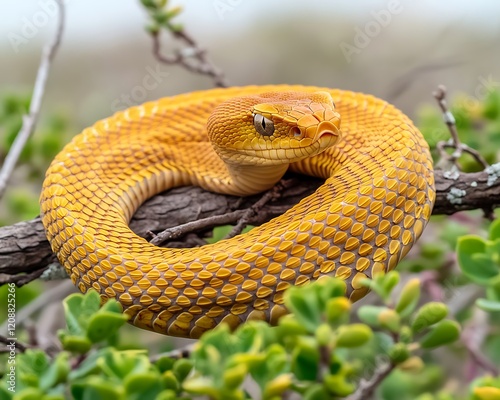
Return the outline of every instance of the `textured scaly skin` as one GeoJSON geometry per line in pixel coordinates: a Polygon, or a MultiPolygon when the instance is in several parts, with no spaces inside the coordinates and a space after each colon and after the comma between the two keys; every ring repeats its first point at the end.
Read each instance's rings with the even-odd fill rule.
{"type": "Polygon", "coordinates": [[[264,319],[273,323],[284,314],[283,292],[292,285],[301,285],[328,275],[343,278],[347,283],[347,295],[355,301],[368,292],[360,282],[381,272],[393,269],[421,234],[431,214],[435,196],[431,160],[427,145],[408,117],[386,102],[364,94],[323,88],[283,85],[209,90],[162,99],[125,110],[86,129],[61,151],[48,169],[41,196],[42,219],[52,248],[80,290],[96,289],[103,299],[114,298],[120,302],[134,325],[165,334],[195,338],[224,321],[233,327],[249,319],[264,319]],[[217,192],[245,195],[269,189],[284,173],[291,159],[293,171],[325,178],[325,184],[286,213],[244,235],[194,249],[168,249],[156,247],[133,233],[128,227],[129,218],[144,200],[163,190],[182,185],[198,185],[217,192]],[[252,113],[259,113],[273,120],[276,130],[273,138],[258,136],[253,125],[252,113]],[[328,132],[319,139],[320,125],[324,119],[328,132]],[[216,152],[226,160],[219,159],[207,136],[215,141],[216,152]],[[259,93],[286,92],[261,98],[259,93]],[[338,113],[341,117],[341,137],[335,129],[339,126],[338,113]],[[335,105],[335,112],[328,95],[332,95],[335,105]],[[222,102],[236,98],[216,109],[222,102]]]}

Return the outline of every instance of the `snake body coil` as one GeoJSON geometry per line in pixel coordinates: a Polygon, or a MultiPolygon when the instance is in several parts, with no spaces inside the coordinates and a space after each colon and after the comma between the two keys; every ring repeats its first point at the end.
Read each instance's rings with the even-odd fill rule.
{"type": "Polygon", "coordinates": [[[347,281],[348,295],[354,301],[367,292],[361,281],[383,271],[392,270],[421,234],[430,216],[435,196],[431,160],[427,145],[408,117],[386,102],[364,94],[314,87],[280,85],[209,90],[166,98],[127,109],[86,129],[61,151],[48,169],[41,196],[42,219],[52,248],[80,290],[96,289],[103,298],[117,298],[135,326],[175,336],[195,337],[223,322],[233,327],[248,319],[264,319],[273,323],[284,314],[283,292],[292,285],[301,285],[324,276],[337,276],[347,281]],[[240,195],[257,193],[272,187],[289,167],[293,171],[324,178],[325,182],[317,191],[284,214],[244,235],[194,249],[159,248],[134,234],[128,227],[128,221],[143,201],[161,191],[180,185],[197,185],[212,191],[240,195]]]}

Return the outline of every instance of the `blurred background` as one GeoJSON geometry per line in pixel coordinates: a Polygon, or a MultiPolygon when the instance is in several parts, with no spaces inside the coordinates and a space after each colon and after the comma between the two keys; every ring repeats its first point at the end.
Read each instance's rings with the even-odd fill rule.
{"type": "MultiPolygon", "coordinates": [[[[484,100],[489,88],[500,90],[500,3],[489,0],[442,0],[438,1],[370,0],[307,1],[177,0],[170,3],[184,7],[176,21],[208,51],[209,58],[223,71],[230,85],[294,83],[340,88],[370,93],[390,101],[413,118],[431,143],[448,136],[432,95],[438,84],[446,85],[452,99],[462,99],[461,110],[468,113],[484,100]]],[[[213,87],[212,79],[190,73],[180,67],[160,64],[152,54],[152,39],[145,29],[149,18],[138,0],[67,0],[67,17],[63,41],[51,69],[37,130],[24,152],[5,195],[0,201],[0,226],[32,218],[39,214],[38,199],[43,175],[52,158],[75,134],[94,122],[128,106],[170,95],[213,87]]],[[[43,46],[53,37],[57,19],[55,0],[3,0],[0,4],[0,163],[21,126],[21,117],[28,106],[43,46]]],[[[463,122],[461,129],[469,144],[485,153],[489,160],[494,160],[500,144],[500,121],[499,117],[481,138],[463,122]]],[[[446,224],[443,242],[427,244],[443,258],[453,249],[457,235],[465,233],[459,218],[446,224]]],[[[49,287],[36,282],[20,290],[19,306],[28,302],[49,287]]],[[[439,269],[444,262],[441,258],[429,261],[425,255],[407,265],[407,270],[439,269]]],[[[447,354],[447,372],[440,371],[436,385],[443,387],[443,376],[461,364],[454,355],[447,354]]],[[[149,337],[142,342],[164,348],[172,345],[165,338],[158,335],[143,333],[149,337]]],[[[162,39],[165,55],[182,46],[165,33],[162,39]]],[[[459,386],[459,372],[454,381],[445,384],[459,386]]],[[[137,330],[130,327],[129,338],[137,335],[137,330]]],[[[495,349],[500,350],[500,341],[496,340],[495,349]]]]}
{"type": "MultiPolygon", "coordinates": [[[[445,84],[451,93],[466,93],[479,100],[486,93],[486,86],[500,87],[500,3],[484,0],[472,2],[464,0],[419,1],[389,0],[328,1],[311,0],[306,2],[272,1],[212,0],[208,1],[180,0],[170,3],[182,6],[184,11],[176,20],[207,50],[210,58],[225,74],[230,85],[278,83],[296,83],[341,88],[371,93],[392,102],[415,119],[422,104],[433,104],[432,92],[439,83],[445,84]]],[[[64,143],[86,126],[127,106],[169,95],[213,87],[212,81],[206,77],[192,74],[177,66],[160,65],[152,54],[152,41],[145,28],[148,22],[146,12],[138,0],[79,1],[67,0],[66,27],[62,43],[51,71],[42,110],[42,120],[34,138],[35,144],[47,150],[47,157],[35,165],[42,173],[52,155],[51,144],[36,143],[36,138],[44,136],[44,132],[58,130],[63,132],[47,141],[64,143]],[[154,83],[145,88],[145,78],[154,83]]],[[[53,35],[57,19],[55,0],[6,1],[0,4],[0,98],[14,94],[29,99],[39,62],[42,47],[53,35]]],[[[0,203],[0,222],[14,222],[12,213],[6,211],[4,203],[26,182],[25,176],[37,171],[24,171],[21,164],[8,195],[0,203]]],[[[0,126],[4,144],[12,139],[17,131],[15,122],[0,126]]],[[[168,37],[163,37],[164,53],[180,46],[168,37]]],[[[38,197],[38,181],[28,195],[38,197]]]]}

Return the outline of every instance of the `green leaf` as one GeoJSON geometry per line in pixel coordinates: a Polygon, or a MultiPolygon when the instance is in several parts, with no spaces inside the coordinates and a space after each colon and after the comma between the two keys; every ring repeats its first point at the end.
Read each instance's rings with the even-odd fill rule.
{"type": "Polygon", "coordinates": [[[161,356],[155,363],[156,367],[158,368],[161,373],[172,370],[174,365],[178,360],[175,359],[167,356],[161,356]]]}
{"type": "Polygon", "coordinates": [[[267,383],[263,391],[263,400],[272,399],[277,397],[281,399],[284,392],[290,388],[293,382],[291,374],[282,374],[267,383]]]}
{"type": "Polygon", "coordinates": [[[70,371],[69,358],[69,354],[66,352],[60,352],[57,356],[52,362],[48,369],[46,370],[40,378],[40,388],[45,391],[55,386],[60,383],[65,382],[70,371]]]}
{"type": "Polygon", "coordinates": [[[321,317],[325,310],[327,302],[332,298],[341,297],[345,295],[346,286],[345,282],[339,279],[329,278],[325,278],[317,281],[307,286],[299,288],[297,287],[292,287],[285,292],[285,303],[288,309],[292,311],[297,319],[310,333],[314,333],[316,329],[321,323],[321,317]]]}
{"type": "Polygon", "coordinates": [[[333,335],[333,331],[329,324],[323,323],[316,329],[315,336],[317,341],[320,346],[328,346],[331,342],[333,335]]]}
{"type": "Polygon", "coordinates": [[[92,344],[85,336],[69,335],[64,332],[66,331],[59,331],[59,338],[61,341],[64,350],[76,353],[83,354],[87,353],[91,348],[92,344]]]}
{"type": "Polygon", "coordinates": [[[378,322],[380,326],[391,331],[391,332],[395,333],[399,332],[401,324],[401,319],[399,314],[393,309],[387,308],[378,314],[378,322]]]}
{"type": "Polygon", "coordinates": [[[17,382],[16,389],[20,390],[27,386],[38,387],[39,385],[40,378],[49,367],[49,360],[47,355],[41,350],[29,349],[22,354],[17,355],[16,362],[16,374],[17,382]]]}
{"type": "Polygon", "coordinates": [[[86,315],[91,315],[99,310],[101,304],[101,300],[99,295],[96,290],[90,289],[83,297],[83,299],[81,303],[81,312],[86,315]]]}
{"type": "MultiPolygon", "coordinates": [[[[43,400],[65,400],[65,397],[61,394],[46,394],[40,399],[43,400]]],[[[56,390],[58,389],[53,389],[56,390]]]]}
{"type": "Polygon", "coordinates": [[[80,326],[80,317],[82,310],[83,294],[75,293],[70,295],[64,299],[63,304],[65,312],[66,324],[70,333],[76,336],[83,335],[85,332],[85,327],[80,326]]]}
{"type": "Polygon", "coordinates": [[[146,350],[130,350],[122,351],[112,350],[101,357],[97,360],[97,364],[104,373],[108,376],[117,378],[122,381],[127,375],[134,373],[139,373],[148,372],[151,365],[148,358],[145,354],[146,350]]]}
{"type": "Polygon", "coordinates": [[[312,285],[300,289],[296,287],[289,288],[285,293],[285,302],[288,308],[293,312],[296,319],[306,328],[308,332],[314,332],[321,322],[321,316],[318,298],[311,287],[312,285]]]}
{"type": "Polygon", "coordinates": [[[475,282],[482,284],[487,284],[490,279],[498,275],[499,270],[491,258],[486,256],[487,242],[483,239],[479,237],[471,235],[466,235],[458,239],[457,246],[457,256],[459,265],[463,273],[475,282]]]}
{"type": "Polygon", "coordinates": [[[380,313],[388,309],[387,307],[379,306],[365,305],[367,306],[361,306],[358,311],[358,316],[362,322],[364,322],[371,326],[376,327],[380,326],[378,318],[379,318],[380,313]]]}
{"type": "Polygon", "coordinates": [[[43,392],[40,389],[36,388],[27,388],[23,390],[21,390],[23,391],[16,395],[15,399],[18,400],[41,400],[39,399],[43,396],[43,392]]]}
{"type": "Polygon", "coordinates": [[[99,367],[97,364],[97,360],[102,357],[111,352],[116,351],[110,347],[105,347],[93,352],[88,354],[83,362],[79,364],[78,368],[73,370],[69,374],[69,380],[72,381],[94,374],[95,374],[99,371],[99,367]]]}
{"type": "Polygon", "coordinates": [[[247,374],[247,368],[245,364],[241,364],[228,368],[223,372],[223,376],[224,386],[229,389],[232,390],[239,388],[243,382],[247,374]]]}
{"type": "Polygon", "coordinates": [[[424,362],[423,361],[420,357],[416,356],[410,356],[409,358],[402,362],[398,364],[398,369],[402,371],[413,373],[417,373],[423,370],[424,366],[424,362]]]}
{"type": "Polygon", "coordinates": [[[432,327],[430,331],[423,337],[420,343],[422,348],[427,349],[437,347],[444,345],[449,344],[457,340],[460,336],[460,328],[459,324],[455,321],[449,320],[443,320],[436,325],[432,327]]]}
{"type": "Polygon", "coordinates": [[[348,320],[351,307],[351,302],[345,297],[337,297],[329,299],[326,303],[326,308],[325,310],[327,322],[333,326],[336,326],[346,322],[348,320]]]}
{"type": "Polygon", "coordinates": [[[108,299],[101,308],[101,311],[108,311],[114,313],[121,314],[123,311],[121,304],[117,302],[117,301],[113,299],[108,299]]]}
{"type": "Polygon", "coordinates": [[[394,271],[389,272],[383,276],[382,285],[383,290],[386,297],[390,296],[394,288],[399,282],[400,277],[398,272],[394,271]]]}
{"type": "Polygon", "coordinates": [[[487,386],[483,387],[478,387],[474,388],[473,392],[474,396],[474,400],[496,400],[500,399],[500,388],[490,386],[487,386]]]}
{"type": "Polygon", "coordinates": [[[155,400],[179,400],[179,398],[176,391],[167,389],[161,392],[156,396],[155,400]]]}
{"type": "Polygon", "coordinates": [[[412,342],[413,340],[413,333],[412,329],[408,326],[407,325],[403,325],[400,330],[399,333],[399,341],[403,343],[408,344],[412,342]]]}
{"type": "Polygon", "coordinates": [[[279,320],[277,329],[279,333],[277,337],[282,340],[289,337],[299,335],[303,335],[307,333],[307,329],[298,321],[294,315],[288,314],[283,317],[279,320]]]}
{"type": "Polygon", "coordinates": [[[412,326],[412,330],[416,333],[420,332],[426,328],[437,323],[446,317],[448,313],[448,309],[446,305],[442,303],[436,302],[429,302],[421,307],[417,312],[413,321],[412,326]]]}
{"type": "Polygon", "coordinates": [[[498,277],[494,278],[489,281],[489,285],[486,290],[486,295],[489,300],[498,301],[500,302],[500,274],[498,277]]]}
{"type": "Polygon", "coordinates": [[[128,321],[128,316],[124,314],[118,314],[113,312],[100,310],[99,312],[91,316],[88,324],[87,333],[86,331],[87,336],[94,344],[107,339],[116,333],[120,327],[124,325],[128,321]]]}
{"type": "Polygon", "coordinates": [[[83,380],[72,383],[70,390],[74,400],[110,400],[108,399],[119,400],[124,399],[124,391],[122,386],[106,381],[101,377],[95,376],[91,376],[83,380]]]}
{"type": "Polygon", "coordinates": [[[420,279],[414,278],[408,281],[405,285],[402,290],[398,301],[396,305],[395,310],[403,317],[407,316],[413,312],[415,308],[418,303],[420,296],[420,279]]]}
{"type": "Polygon", "coordinates": [[[315,287],[319,296],[320,304],[322,311],[326,304],[330,299],[340,297],[344,298],[346,291],[346,284],[343,280],[335,278],[324,278],[317,281],[310,285],[309,286],[315,287]]]}
{"type": "Polygon", "coordinates": [[[170,371],[165,371],[162,376],[163,384],[165,388],[173,390],[177,392],[180,388],[180,384],[178,378],[174,375],[173,371],[169,370],[170,371]]]}
{"type": "Polygon", "coordinates": [[[393,347],[390,349],[389,354],[390,360],[396,364],[397,364],[401,363],[407,360],[411,355],[410,350],[409,350],[407,345],[402,343],[395,343],[393,347]]]}
{"type": "Polygon", "coordinates": [[[204,394],[211,397],[215,399],[220,398],[219,394],[219,390],[214,386],[214,382],[208,377],[194,377],[186,380],[183,384],[183,389],[190,393],[197,394],[204,394]]]}
{"type": "Polygon", "coordinates": [[[339,396],[344,397],[349,395],[354,392],[355,388],[353,384],[347,382],[345,376],[337,374],[335,375],[327,374],[324,378],[325,385],[330,393],[339,396]]]}
{"type": "Polygon", "coordinates": [[[185,359],[183,358],[176,361],[173,367],[173,372],[179,381],[182,382],[184,381],[191,371],[193,367],[193,364],[191,360],[185,359]]]}
{"type": "Polygon", "coordinates": [[[292,354],[291,367],[292,371],[299,380],[309,380],[311,381],[316,380],[318,371],[319,357],[320,357],[318,349],[314,342],[305,337],[302,337],[293,350],[292,354]]]}
{"type": "Polygon", "coordinates": [[[304,394],[304,400],[323,400],[328,399],[331,397],[327,390],[321,385],[319,384],[314,384],[316,385],[311,385],[306,391],[304,394]]]}
{"type": "MultiPolygon", "coordinates": [[[[251,365],[249,371],[254,380],[255,380],[263,392],[265,391],[269,381],[275,377],[282,376],[282,374],[289,371],[289,364],[287,352],[285,350],[281,345],[275,343],[270,345],[266,350],[261,362],[251,365]]],[[[276,385],[280,387],[281,380],[276,381],[276,385]]],[[[275,389],[270,389],[268,390],[272,391],[275,389]]]]}
{"type": "Polygon", "coordinates": [[[477,306],[485,311],[492,312],[500,312],[500,301],[492,300],[490,300],[481,298],[476,300],[476,304],[477,306]]]}
{"type": "Polygon", "coordinates": [[[496,219],[498,220],[493,221],[490,226],[489,229],[489,239],[493,241],[499,239],[500,239],[500,220],[496,219]]]}
{"type": "Polygon", "coordinates": [[[482,104],[483,108],[482,112],[485,117],[490,120],[496,120],[500,114],[500,92],[497,90],[492,90],[492,88],[488,88],[488,92],[482,104]]]}
{"type": "Polygon", "coordinates": [[[8,400],[12,400],[13,396],[13,393],[12,393],[7,389],[8,388],[0,384],[0,398],[3,399],[8,400]]]}
{"type": "Polygon", "coordinates": [[[150,371],[151,372],[146,372],[130,374],[124,379],[124,387],[127,394],[127,400],[131,400],[154,399],[163,389],[163,387],[160,375],[156,372],[150,371]]]}
{"type": "Polygon", "coordinates": [[[372,338],[373,333],[369,326],[363,324],[357,323],[346,325],[342,326],[337,329],[337,333],[336,344],[339,347],[358,347],[362,345],[372,338]]]}

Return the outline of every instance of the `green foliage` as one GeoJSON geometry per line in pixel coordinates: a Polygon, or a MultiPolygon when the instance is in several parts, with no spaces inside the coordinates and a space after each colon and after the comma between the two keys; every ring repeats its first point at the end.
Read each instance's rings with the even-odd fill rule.
{"type": "Polygon", "coordinates": [[[496,220],[490,225],[488,240],[476,235],[467,235],[460,238],[457,245],[457,256],[459,265],[463,273],[474,282],[486,288],[486,299],[478,299],[476,304],[481,308],[487,311],[496,312],[500,311],[500,220],[496,220]]]}
{"type": "Polygon", "coordinates": [[[163,27],[174,33],[181,31],[183,27],[181,24],[172,23],[172,20],[182,12],[182,8],[177,6],[170,8],[167,0],[141,0],[142,4],[148,12],[151,19],[151,21],[147,28],[150,33],[157,34],[163,27]]]}
{"type": "MultiPolygon", "coordinates": [[[[0,209],[0,225],[33,218],[39,214],[39,185],[50,162],[61,149],[67,138],[66,134],[69,124],[66,117],[59,113],[46,117],[38,123],[37,129],[33,136],[29,139],[21,154],[18,164],[23,166],[24,180],[36,182],[32,187],[27,185],[9,188],[5,195],[5,210],[0,209]]],[[[0,97],[0,164],[8,152],[22,125],[22,117],[28,112],[30,100],[29,95],[5,94],[0,97]]]]}
{"type": "Polygon", "coordinates": [[[405,363],[410,357],[411,353],[410,349],[420,348],[427,349],[452,343],[458,339],[460,332],[460,326],[454,321],[443,319],[448,315],[447,305],[437,302],[430,302],[423,305],[415,311],[420,295],[419,284],[418,280],[412,279],[406,283],[393,307],[392,294],[393,290],[399,279],[399,273],[392,271],[384,275],[380,275],[365,283],[384,299],[385,305],[381,306],[365,305],[360,307],[358,313],[359,319],[374,328],[383,329],[393,334],[387,339],[395,339],[389,346],[387,350],[392,363],[405,363]]]}
{"type": "Polygon", "coordinates": [[[500,398],[500,377],[482,377],[473,382],[471,386],[471,400],[496,400],[500,398]]]}
{"type": "MultiPolygon", "coordinates": [[[[285,294],[285,305],[294,313],[281,318],[276,328],[259,321],[248,322],[232,332],[226,324],[202,335],[189,359],[172,359],[162,355],[152,362],[145,350],[118,350],[114,345],[120,328],[127,320],[116,301],[110,299],[102,305],[99,295],[91,290],[86,295],[74,294],[67,297],[64,302],[67,328],[59,333],[63,350],[52,359],[39,350],[29,350],[19,355],[16,361],[18,377],[15,399],[60,399],[70,392],[74,399],[190,399],[203,394],[215,399],[251,399],[244,388],[244,382],[253,381],[258,389],[257,399],[272,400],[281,398],[285,392],[296,392],[304,399],[342,398],[354,392],[366,366],[360,365],[357,351],[370,348],[376,342],[385,344],[376,351],[387,356],[391,364],[405,372],[421,369],[422,360],[413,353],[419,349],[441,346],[455,340],[459,331],[457,323],[446,319],[446,306],[440,303],[433,303],[417,308],[419,294],[417,281],[411,279],[403,288],[395,307],[391,306],[394,289],[400,277],[395,271],[378,277],[370,285],[384,300],[384,307],[362,306],[357,313],[362,323],[354,321],[350,302],[345,296],[346,284],[333,278],[325,278],[301,288],[290,288],[285,294]]],[[[10,398],[11,394],[4,385],[0,390],[10,398]]]]}
{"type": "Polygon", "coordinates": [[[80,294],[73,294],[67,297],[64,301],[64,305],[67,325],[68,329],[59,332],[59,337],[65,350],[83,354],[88,352],[91,348],[92,344],[111,339],[117,332],[120,327],[127,321],[128,317],[121,313],[121,307],[116,300],[108,300],[100,309],[100,297],[95,291],[91,290],[84,296],[80,294]]]}

